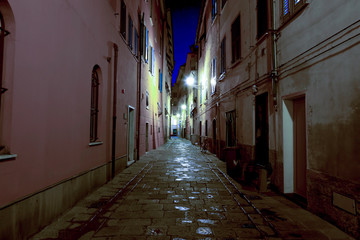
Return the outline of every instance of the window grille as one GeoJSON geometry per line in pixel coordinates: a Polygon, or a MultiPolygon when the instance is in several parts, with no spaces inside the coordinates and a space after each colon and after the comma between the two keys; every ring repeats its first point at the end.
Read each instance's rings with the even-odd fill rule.
{"type": "Polygon", "coordinates": [[[99,93],[99,83],[98,68],[96,65],[93,69],[92,73],[91,88],[91,102],[90,121],[90,142],[95,142],[98,138],[97,132],[98,124],[98,117],[99,109],[98,105],[99,93]]]}

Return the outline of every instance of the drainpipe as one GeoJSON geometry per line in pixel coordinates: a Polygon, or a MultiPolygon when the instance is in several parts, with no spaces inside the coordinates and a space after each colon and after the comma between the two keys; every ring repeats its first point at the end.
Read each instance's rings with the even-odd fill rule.
{"type": "Polygon", "coordinates": [[[271,74],[272,82],[272,88],[273,102],[275,110],[276,112],[277,110],[277,79],[278,75],[277,68],[277,54],[276,37],[277,39],[276,33],[277,35],[276,26],[276,1],[274,0],[272,0],[273,2],[272,6],[271,4],[272,24],[272,70],[271,74]]]}
{"type": "MultiPolygon", "coordinates": [[[[139,152],[140,143],[140,133],[139,135],[140,127],[140,120],[141,100],[141,65],[142,67],[141,60],[141,54],[137,53],[136,52],[138,59],[138,63],[137,82],[137,110],[136,125],[137,123],[136,132],[136,160],[140,160],[139,159],[140,150],[139,152]]],[[[143,30],[144,32],[143,25],[143,15],[142,17],[140,13],[138,15],[138,19],[140,32],[138,41],[139,45],[140,52],[144,51],[143,50],[143,30]]]]}
{"type": "Polygon", "coordinates": [[[118,46],[114,43],[113,47],[114,49],[114,66],[113,93],[113,115],[112,138],[112,178],[116,177],[115,176],[115,155],[116,131],[116,120],[117,118],[116,113],[117,93],[117,72],[118,52],[118,46]]]}

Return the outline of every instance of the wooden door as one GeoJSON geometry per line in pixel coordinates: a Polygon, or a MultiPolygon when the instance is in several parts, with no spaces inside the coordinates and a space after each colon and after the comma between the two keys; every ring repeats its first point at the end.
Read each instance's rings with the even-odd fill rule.
{"type": "Polygon", "coordinates": [[[306,148],[306,134],[305,101],[305,97],[294,100],[294,157],[294,192],[299,195],[306,198],[307,193],[306,188],[306,171],[307,167],[306,148]]]}

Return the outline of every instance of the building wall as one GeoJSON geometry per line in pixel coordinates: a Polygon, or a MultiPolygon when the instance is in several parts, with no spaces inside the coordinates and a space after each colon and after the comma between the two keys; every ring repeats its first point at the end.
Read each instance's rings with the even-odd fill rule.
{"type": "Polygon", "coordinates": [[[211,123],[215,118],[217,126],[216,133],[217,141],[212,141],[211,151],[216,153],[225,161],[234,155],[239,161],[241,170],[233,177],[258,184],[259,151],[263,147],[259,142],[257,124],[261,115],[259,108],[262,96],[266,96],[267,157],[269,162],[265,165],[271,185],[286,194],[302,196],[305,204],[309,210],[335,224],[345,231],[359,238],[358,228],[359,198],[359,166],[357,158],[359,151],[357,147],[359,123],[358,79],[359,70],[356,58],[359,54],[359,21],[357,12],[360,7],[357,1],[342,3],[323,1],[300,1],[299,7],[291,17],[282,16],[282,1],[267,1],[267,18],[258,18],[259,5],[257,1],[236,1],[228,0],[223,9],[219,0],[217,16],[212,20],[211,14],[213,1],[204,1],[201,9],[197,32],[196,41],[199,47],[199,86],[203,78],[208,92],[211,88],[210,72],[212,58],[217,57],[216,91],[206,99],[206,94],[199,92],[198,110],[194,117],[195,133],[205,136],[204,126],[207,120],[209,137],[214,138],[211,123]],[[296,119],[301,111],[298,104],[304,104],[304,114],[305,160],[305,173],[302,179],[297,179],[296,154],[302,151],[295,145],[299,136],[294,130],[302,124],[296,119]],[[226,114],[230,111],[236,111],[236,154],[228,154],[233,150],[227,149],[226,114]],[[232,25],[239,14],[241,34],[241,58],[232,63],[232,25]],[[226,67],[224,75],[220,75],[221,40],[226,37],[226,67]],[[267,30],[263,36],[258,36],[258,22],[266,20],[267,30]],[[296,184],[304,180],[304,192],[300,194],[296,184]],[[305,99],[305,103],[298,103],[300,99],[305,99]],[[269,31],[276,28],[276,32],[269,31]]]}
{"type": "MultiPolygon", "coordinates": [[[[359,218],[354,215],[358,215],[359,187],[359,170],[358,157],[359,151],[357,146],[359,127],[359,106],[358,95],[360,86],[358,81],[359,69],[355,60],[359,54],[359,23],[357,11],[360,7],[359,1],[349,1],[345,3],[340,3],[324,1],[307,1],[308,5],[303,9],[301,13],[284,26],[279,26],[282,30],[278,41],[279,57],[279,95],[283,102],[290,101],[302,94],[305,98],[306,120],[307,168],[306,175],[308,208],[328,220],[336,224],[344,230],[359,237],[358,226],[359,218]],[[337,193],[345,197],[347,203],[337,205],[336,200],[337,193]]],[[[289,150],[280,134],[279,159],[285,165],[292,162],[284,154],[289,150]]],[[[283,131],[288,121],[279,115],[279,129],[283,131]]],[[[287,180],[285,171],[284,184],[285,192],[290,190],[286,184],[287,180]]],[[[283,106],[282,112],[287,111],[283,106]]],[[[278,23],[282,24],[280,18],[278,23]]]]}
{"type": "MultiPolygon", "coordinates": [[[[5,27],[10,33],[5,39],[2,87],[7,88],[7,92],[1,95],[0,122],[0,146],[6,146],[0,154],[0,187],[2,191],[0,198],[0,215],[4,224],[0,228],[0,238],[5,239],[27,238],[89,193],[109,180],[112,172],[120,171],[133,162],[136,156],[130,153],[136,149],[129,149],[128,143],[132,137],[136,143],[136,118],[130,119],[129,107],[133,108],[137,114],[140,108],[140,131],[144,132],[144,124],[147,120],[153,127],[153,136],[150,140],[151,150],[164,143],[163,119],[159,115],[164,104],[159,92],[159,69],[163,72],[162,60],[166,54],[159,55],[160,45],[167,49],[167,43],[160,44],[160,39],[164,40],[164,1],[123,1],[126,5],[126,37],[119,34],[122,14],[120,1],[95,1],[90,4],[85,1],[67,2],[46,2],[37,0],[30,2],[9,0],[0,2],[0,11],[4,19],[5,27]],[[135,51],[134,32],[135,27],[140,37],[140,24],[138,14],[144,12],[145,25],[149,26],[150,2],[153,2],[153,26],[149,27],[150,42],[156,49],[156,62],[154,78],[149,76],[148,64],[136,56],[140,53],[135,51]],[[90,143],[90,118],[92,69],[99,66],[99,88],[98,139],[94,143],[90,143]],[[144,108],[145,99],[141,98],[140,106],[137,102],[139,81],[143,95],[147,89],[151,95],[149,109],[144,108]],[[115,155],[112,156],[112,130],[114,114],[116,116],[115,155]],[[129,15],[133,21],[132,48],[129,44],[129,15]],[[116,109],[113,113],[114,102],[113,101],[116,92],[116,109]],[[143,65],[141,75],[139,75],[139,62],[143,65]],[[133,130],[129,131],[129,124],[133,124],[133,130]],[[28,219],[36,219],[30,225],[28,219]]],[[[144,153],[144,147],[140,144],[140,154],[144,153]]],[[[140,143],[144,140],[144,136],[140,134],[140,143]]],[[[165,79],[169,81],[170,75],[166,74],[165,79]]]]}

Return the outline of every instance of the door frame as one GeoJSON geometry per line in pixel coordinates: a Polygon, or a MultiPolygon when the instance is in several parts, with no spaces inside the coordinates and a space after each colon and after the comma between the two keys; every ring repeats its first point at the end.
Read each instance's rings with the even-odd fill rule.
{"type": "MultiPolygon", "coordinates": [[[[295,193],[295,156],[294,129],[295,125],[294,120],[294,100],[301,98],[305,98],[305,131],[306,145],[308,147],[307,123],[306,125],[307,113],[307,100],[305,92],[301,92],[293,94],[282,97],[282,128],[283,146],[283,171],[284,193],[295,193]]],[[[308,152],[306,147],[306,166],[308,166],[308,152]]]]}

